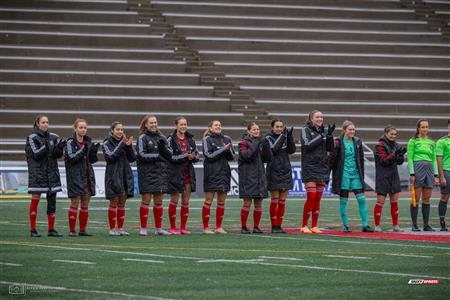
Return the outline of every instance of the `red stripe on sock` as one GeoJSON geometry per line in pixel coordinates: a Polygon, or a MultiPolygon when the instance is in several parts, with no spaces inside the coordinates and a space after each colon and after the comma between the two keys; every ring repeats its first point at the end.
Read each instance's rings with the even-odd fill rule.
{"type": "Polygon", "coordinates": [[[204,204],[202,210],[202,216],[203,228],[205,229],[209,227],[210,212],[211,204],[205,203],[204,204]]]}
{"type": "Polygon", "coordinates": [[[30,225],[30,229],[33,231],[37,230],[36,229],[36,225],[37,211],[40,198],[38,197],[40,196],[36,197],[32,196],[34,197],[31,199],[29,210],[30,225]]]}
{"type": "Polygon", "coordinates": [[[374,222],[376,226],[379,226],[380,224],[381,217],[383,206],[383,204],[377,202],[374,207],[374,222]]]}
{"type": "Polygon", "coordinates": [[[108,209],[108,218],[110,230],[114,229],[116,225],[117,215],[117,207],[114,205],[110,205],[108,209]]]}
{"type": "Polygon", "coordinates": [[[277,226],[282,226],[282,224],[284,216],[285,210],[285,206],[286,200],[284,199],[280,199],[278,203],[277,214],[277,226]]]}
{"type": "Polygon", "coordinates": [[[262,216],[262,212],[263,212],[262,208],[254,208],[253,215],[254,227],[259,227],[261,218],[262,216]]]}
{"type": "Polygon", "coordinates": [[[145,228],[147,228],[148,218],[149,209],[149,205],[141,202],[140,211],[140,227],[144,229],[145,228]]]}
{"type": "Polygon", "coordinates": [[[222,223],[224,214],[225,208],[224,204],[217,204],[216,211],[216,228],[218,228],[222,227],[222,223]]]}
{"type": "Polygon", "coordinates": [[[189,204],[185,205],[183,205],[181,206],[180,215],[180,229],[185,230],[186,230],[186,227],[189,214],[189,204]]]}
{"type": "Polygon", "coordinates": [[[75,227],[77,218],[78,207],[72,206],[71,205],[68,211],[68,216],[69,230],[70,232],[74,232],[75,231],[75,227]]]}
{"type": "Polygon", "coordinates": [[[125,207],[118,207],[117,210],[117,224],[118,229],[123,229],[123,227],[125,219],[125,207]]]}
{"type": "Polygon", "coordinates": [[[171,229],[176,229],[176,219],[177,215],[176,213],[177,207],[177,203],[173,202],[170,202],[168,207],[168,211],[170,223],[171,229]]]}
{"type": "Polygon", "coordinates": [[[250,210],[248,207],[242,207],[240,214],[241,218],[241,225],[242,227],[246,227],[247,225],[247,221],[250,210]]]}
{"type": "Polygon", "coordinates": [[[394,226],[398,225],[398,214],[399,216],[398,209],[398,202],[395,202],[391,203],[391,212],[392,222],[394,226]]]}
{"type": "Polygon", "coordinates": [[[153,214],[154,218],[155,228],[158,229],[162,228],[163,211],[163,207],[160,203],[160,205],[155,205],[154,203],[153,208],[153,214]]]}
{"type": "Polygon", "coordinates": [[[270,213],[271,225],[273,226],[277,226],[278,224],[278,215],[279,203],[279,199],[277,198],[272,198],[271,200],[269,212],[270,213]]]}

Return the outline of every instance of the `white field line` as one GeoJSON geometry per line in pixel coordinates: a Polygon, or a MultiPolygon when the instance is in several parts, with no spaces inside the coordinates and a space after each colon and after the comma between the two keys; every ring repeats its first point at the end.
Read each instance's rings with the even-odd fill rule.
{"type": "Polygon", "coordinates": [[[335,258],[353,259],[357,259],[362,260],[367,259],[371,259],[370,257],[354,256],[335,255],[323,255],[324,257],[335,258]]]}
{"type": "Polygon", "coordinates": [[[28,287],[32,289],[42,289],[55,290],[67,292],[85,293],[96,294],[106,295],[120,297],[144,299],[163,300],[170,300],[170,298],[166,298],[150,296],[123,293],[119,292],[114,292],[98,290],[83,289],[75,288],[69,288],[58,286],[52,286],[20,282],[0,281],[0,284],[5,285],[18,285],[23,286],[26,288],[28,287]]]}
{"type": "Polygon", "coordinates": [[[10,266],[14,267],[23,266],[22,264],[11,263],[5,262],[0,262],[0,265],[3,266],[10,266]]]}
{"type": "Polygon", "coordinates": [[[280,260],[295,261],[303,261],[304,259],[297,258],[285,257],[277,257],[263,256],[259,256],[259,258],[268,259],[280,260]]]}
{"type": "Polygon", "coordinates": [[[197,263],[241,263],[258,262],[263,262],[266,260],[262,259],[246,259],[240,260],[222,259],[205,259],[197,261],[197,263]]]}
{"type": "Polygon", "coordinates": [[[54,262],[68,263],[77,264],[94,265],[97,263],[93,262],[83,261],[67,260],[61,260],[55,259],[57,260],[51,260],[54,262]]]}
{"type": "MultiPolygon", "coordinates": [[[[241,260],[236,263],[245,264],[250,264],[268,266],[308,269],[333,271],[340,272],[359,273],[383,275],[394,276],[402,276],[414,278],[430,278],[450,280],[450,277],[432,275],[422,274],[415,274],[391,272],[378,271],[355,269],[347,269],[328,267],[324,267],[309,265],[289,265],[285,264],[269,263],[263,261],[241,260]]],[[[165,255],[154,254],[138,252],[124,251],[102,249],[86,248],[70,247],[36,244],[24,244],[5,241],[0,241],[0,244],[5,245],[25,246],[34,247],[52,248],[56,249],[80,251],[98,252],[107,253],[123,254],[144,256],[163,257],[196,261],[196,262],[201,261],[207,262],[208,261],[212,261],[212,259],[193,257],[189,257],[165,255]]],[[[228,263],[233,262],[233,260],[224,260],[228,263]]],[[[213,260],[217,262],[219,260],[213,260]]]]}
{"type": "Polygon", "coordinates": [[[421,258],[432,259],[433,257],[433,256],[417,255],[402,254],[394,253],[386,253],[385,255],[391,256],[408,257],[421,258]]]}
{"type": "Polygon", "coordinates": [[[146,259],[142,259],[126,258],[121,259],[124,261],[133,261],[138,262],[155,263],[164,263],[164,261],[152,260],[146,259]]]}

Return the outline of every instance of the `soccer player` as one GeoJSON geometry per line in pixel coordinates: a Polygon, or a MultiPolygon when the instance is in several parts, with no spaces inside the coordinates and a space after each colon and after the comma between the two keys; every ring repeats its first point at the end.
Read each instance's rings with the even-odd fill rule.
{"type": "Polygon", "coordinates": [[[141,195],[140,218],[141,227],[140,230],[140,236],[147,236],[147,226],[149,206],[153,196],[153,212],[155,228],[155,235],[170,235],[170,233],[162,228],[163,212],[163,199],[164,195],[167,191],[168,177],[168,163],[172,156],[172,151],[166,137],[162,134],[158,128],[157,117],[148,115],[142,119],[140,126],[140,134],[137,143],[137,164],[139,191],[141,195]]]}
{"type": "Polygon", "coordinates": [[[448,134],[439,139],[437,143],[436,150],[437,161],[440,183],[441,192],[441,196],[438,208],[441,230],[442,231],[446,231],[448,230],[446,226],[445,217],[447,208],[447,204],[449,199],[450,193],[450,119],[448,122],[448,134]]]}
{"type": "Polygon", "coordinates": [[[334,147],[333,134],[336,125],[328,125],[326,129],[323,124],[324,118],[322,112],[314,109],[309,115],[306,123],[301,132],[302,168],[301,173],[302,181],[305,185],[307,197],[303,210],[303,218],[301,232],[308,234],[312,233],[317,234],[322,233],[317,227],[320,209],[320,202],[323,192],[325,186],[329,180],[330,167],[329,167],[328,152],[332,152],[334,147]],[[308,227],[308,222],[312,212],[312,226],[311,231],[308,227]]]}
{"type": "Polygon", "coordinates": [[[416,198],[416,205],[411,204],[410,210],[412,222],[412,231],[420,231],[420,230],[417,224],[418,208],[418,203],[422,197],[422,211],[424,231],[435,231],[429,224],[430,206],[430,201],[433,185],[439,185],[437,161],[436,160],[436,145],[434,141],[428,137],[429,123],[426,119],[420,119],[417,123],[415,136],[408,141],[407,148],[408,167],[410,175],[410,181],[411,185],[414,185],[416,198]]]}
{"type": "Polygon", "coordinates": [[[120,122],[116,121],[111,124],[109,136],[103,142],[103,153],[106,161],[105,180],[105,191],[106,197],[110,202],[108,212],[108,217],[110,230],[109,233],[112,236],[127,236],[130,234],[123,229],[125,218],[125,205],[127,198],[134,197],[134,179],[130,163],[134,162],[136,158],[132,143],[134,138],[131,136],[127,138],[124,133],[124,125],[120,122]],[[116,231],[116,220],[118,229],[116,231]]]}
{"type": "Polygon", "coordinates": [[[333,193],[340,195],[340,213],[345,232],[350,232],[349,223],[347,213],[347,205],[349,194],[351,191],[355,194],[358,204],[360,217],[362,222],[362,232],[373,232],[373,228],[368,225],[368,218],[366,200],[364,193],[365,189],[364,178],[364,152],[361,139],[355,136],[356,127],[351,121],[346,120],[342,126],[342,135],[336,138],[333,154],[331,156],[333,176],[332,177],[332,189],[333,193]]]}
{"type": "Polygon", "coordinates": [[[171,226],[170,233],[175,234],[191,234],[186,228],[189,212],[189,203],[191,192],[195,192],[196,186],[195,170],[193,164],[198,161],[198,153],[193,135],[187,131],[188,126],[186,118],[182,117],[176,117],[175,122],[176,129],[167,139],[170,147],[173,152],[169,166],[168,189],[170,195],[170,201],[168,211],[171,226]],[[179,231],[176,227],[176,211],[180,194],[181,193],[180,227],[179,231]]]}
{"type": "Polygon", "coordinates": [[[272,160],[272,153],[268,140],[261,137],[259,126],[254,121],[248,124],[247,130],[239,144],[239,158],[238,162],[239,182],[239,197],[243,199],[243,206],[241,210],[241,233],[246,234],[251,233],[247,227],[247,220],[252,202],[254,203],[253,220],[253,233],[259,234],[263,233],[259,227],[262,214],[262,199],[268,197],[267,181],[264,167],[264,163],[272,160]]]}
{"type": "Polygon", "coordinates": [[[380,223],[381,216],[386,197],[389,194],[391,209],[391,214],[394,233],[402,231],[398,224],[398,206],[399,192],[401,192],[400,180],[397,165],[401,165],[404,160],[404,154],[406,153],[406,149],[402,147],[396,142],[397,132],[396,128],[390,125],[388,125],[384,130],[383,136],[379,139],[379,143],[375,147],[374,151],[376,172],[376,184],[377,202],[374,207],[375,232],[381,232],[382,230],[380,223]]]}
{"type": "Polygon", "coordinates": [[[295,153],[296,148],[293,136],[293,127],[287,129],[282,121],[278,119],[271,121],[271,132],[266,135],[266,138],[269,142],[273,157],[271,161],[267,163],[266,172],[268,189],[270,192],[271,199],[270,208],[270,214],[272,229],[272,233],[285,233],[282,227],[282,225],[285,209],[285,204],[289,189],[292,189],[292,172],[289,154],[295,153]]]}
{"type": "Polygon", "coordinates": [[[204,187],[205,199],[202,210],[203,234],[213,234],[214,232],[218,234],[224,234],[227,232],[222,228],[222,223],[225,210],[225,202],[227,195],[230,190],[231,170],[228,162],[233,160],[234,150],[232,145],[231,138],[223,134],[221,122],[217,120],[214,120],[209,123],[208,128],[204,134],[203,141],[204,167],[204,187]],[[209,229],[210,208],[215,194],[217,194],[216,223],[215,231],[209,229]]]}
{"type": "Polygon", "coordinates": [[[32,132],[27,138],[25,150],[27,159],[29,180],[28,185],[28,193],[32,195],[29,211],[31,235],[31,237],[40,237],[41,235],[37,232],[36,225],[37,210],[40,199],[41,193],[47,193],[47,199],[48,237],[62,237],[55,229],[56,197],[57,192],[62,191],[57,159],[62,157],[66,142],[54,134],[49,131],[49,120],[47,116],[43,115],[38,115],[35,119],[32,132]]]}
{"type": "Polygon", "coordinates": [[[69,236],[76,236],[75,228],[78,210],[78,206],[81,205],[79,216],[79,236],[92,236],[86,230],[88,219],[88,207],[91,196],[95,196],[95,175],[92,164],[98,161],[97,153],[100,146],[100,143],[93,143],[91,139],[86,135],[87,131],[87,122],[83,119],[76,119],[73,125],[74,129],[74,135],[67,140],[67,144],[65,150],[65,162],[67,186],[68,196],[71,200],[71,204],[68,212],[69,230],[69,236]]]}

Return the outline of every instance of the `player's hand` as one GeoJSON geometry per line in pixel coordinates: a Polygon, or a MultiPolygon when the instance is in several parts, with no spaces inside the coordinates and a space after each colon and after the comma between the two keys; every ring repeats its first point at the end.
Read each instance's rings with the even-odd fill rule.
{"type": "Polygon", "coordinates": [[[410,178],[410,184],[413,185],[415,180],[415,176],[413,175],[411,175],[410,178]]]}
{"type": "Polygon", "coordinates": [[[229,150],[231,148],[232,144],[230,143],[224,145],[224,150],[229,150]]]}
{"type": "Polygon", "coordinates": [[[440,178],[440,186],[444,188],[447,186],[447,182],[445,177],[443,174],[440,178]]]}
{"type": "Polygon", "coordinates": [[[131,137],[125,139],[125,142],[124,142],[127,146],[132,145],[133,141],[133,136],[129,136],[131,137]]]}
{"type": "Polygon", "coordinates": [[[328,125],[327,131],[327,135],[332,135],[336,127],[336,125],[334,124],[330,125],[328,125]]]}
{"type": "Polygon", "coordinates": [[[438,186],[440,184],[439,179],[439,177],[434,177],[434,183],[433,181],[434,185],[438,186]]]}

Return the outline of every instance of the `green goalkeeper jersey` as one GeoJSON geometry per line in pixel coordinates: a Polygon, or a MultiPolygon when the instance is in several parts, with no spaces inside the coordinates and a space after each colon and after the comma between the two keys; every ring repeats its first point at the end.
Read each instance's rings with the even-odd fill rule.
{"type": "Polygon", "coordinates": [[[438,141],[436,145],[436,156],[438,156],[442,157],[443,169],[446,171],[450,171],[450,136],[445,136],[438,140],[438,141]]]}
{"type": "Polygon", "coordinates": [[[408,143],[407,148],[407,156],[409,173],[414,175],[414,161],[428,161],[432,162],[435,176],[438,176],[438,171],[436,157],[436,143],[430,138],[422,138],[416,137],[418,138],[411,138],[408,143]]]}

